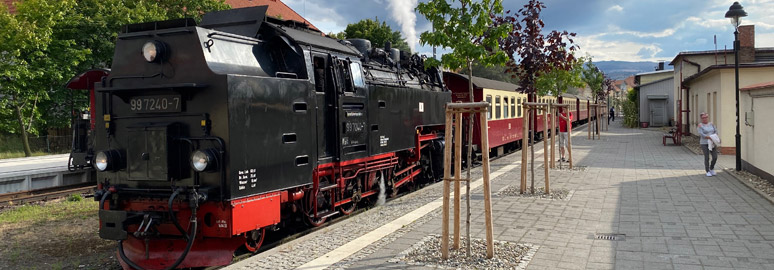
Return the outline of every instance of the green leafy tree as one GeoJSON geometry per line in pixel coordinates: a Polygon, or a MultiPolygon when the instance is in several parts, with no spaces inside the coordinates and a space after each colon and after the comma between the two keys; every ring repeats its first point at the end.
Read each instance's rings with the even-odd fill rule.
{"type": "Polygon", "coordinates": [[[38,105],[40,101],[48,99],[51,86],[61,82],[73,73],[78,64],[85,59],[90,51],[76,46],[75,40],[58,38],[52,30],[67,20],[66,14],[76,6],[76,0],[47,1],[43,0],[28,0],[17,3],[15,15],[10,14],[4,7],[0,14],[0,35],[4,40],[0,45],[0,81],[0,95],[4,96],[1,116],[4,121],[16,122],[16,125],[8,125],[10,132],[19,134],[22,139],[25,155],[30,156],[31,152],[27,133],[37,133],[35,126],[41,115],[38,105]]]}
{"type": "Polygon", "coordinates": [[[591,90],[593,100],[597,100],[603,91],[603,88],[605,80],[605,76],[603,72],[593,64],[591,57],[585,64],[582,73],[582,79],[591,90]]]}
{"type": "Polygon", "coordinates": [[[518,79],[513,77],[506,72],[507,67],[499,65],[495,65],[487,66],[481,64],[477,61],[474,61],[472,68],[472,72],[473,76],[475,76],[494,80],[501,81],[509,82],[518,85],[518,79]]]}
{"type": "MultiPolygon", "coordinates": [[[[451,52],[443,54],[440,61],[434,58],[429,58],[425,61],[426,67],[436,67],[441,65],[454,71],[465,66],[468,72],[469,90],[469,101],[473,102],[472,73],[472,63],[476,61],[485,66],[498,65],[504,64],[508,58],[504,52],[499,50],[498,40],[506,37],[511,25],[503,25],[495,26],[490,18],[494,14],[503,13],[502,0],[484,0],[480,1],[464,0],[451,1],[453,5],[444,0],[430,0],[427,2],[419,3],[416,10],[431,22],[434,30],[421,33],[420,38],[420,44],[449,48],[451,52]]],[[[469,117],[467,142],[468,146],[467,164],[471,164],[472,149],[473,117],[469,117]]],[[[466,233],[470,240],[469,224],[470,216],[470,208],[468,199],[466,233]]],[[[459,248],[459,239],[455,237],[454,246],[459,248]]],[[[470,257],[470,246],[468,242],[466,252],[470,257]]],[[[455,187],[455,194],[459,194],[459,188],[458,183],[455,187]]],[[[468,182],[466,189],[470,194],[470,187],[468,182]]],[[[455,222],[455,232],[459,226],[455,222]]],[[[488,251],[489,259],[493,255],[488,251]]],[[[470,175],[468,170],[468,179],[470,175]]]]}
{"type": "Polygon", "coordinates": [[[390,42],[392,48],[396,48],[402,51],[411,52],[410,48],[405,40],[402,36],[400,31],[394,31],[385,21],[381,21],[377,18],[372,19],[365,19],[353,24],[348,24],[345,30],[337,34],[328,34],[329,36],[340,39],[355,38],[360,38],[370,40],[373,47],[383,47],[386,41],[390,42]]]}
{"type": "Polygon", "coordinates": [[[584,82],[582,79],[583,63],[584,63],[583,59],[574,59],[568,64],[569,69],[560,68],[552,65],[550,70],[539,75],[536,81],[537,94],[540,96],[544,96],[549,95],[557,97],[571,89],[576,89],[584,86],[584,82]]]}
{"type": "MultiPolygon", "coordinates": [[[[200,18],[206,10],[229,8],[222,0],[163,0],[149,1],[97,0],[27,0],[16,2],[16,14],[10,14],[4,5],[0,5],[0,36],[5,40],[0,45],[0,94],[3,98],[0,102],[0,129],[21,136],[26,156],[31,154],[28,138],[28,134],[38,134],[40,129],[49,126],[66,126],[69,119],[66,106],[70,94],[61,86],[80,71],[91,68],[105,68],[110,66],[117,34],[122,25],[134,23],[184,17],[200,18]]],[[[76,107],[86,106],[85,99],[80,97],[81,102],[76,107]]]]}

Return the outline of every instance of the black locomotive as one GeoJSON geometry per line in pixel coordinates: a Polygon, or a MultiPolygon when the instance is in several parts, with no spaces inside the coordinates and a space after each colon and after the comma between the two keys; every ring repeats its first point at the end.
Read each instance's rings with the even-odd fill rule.
{"type": "Polygon", "coordinates": [[[266,6],[207,13],[198,27],[191,18],[129,25],[118,36],[112,69],[94,89],[96,123],[93,133],[93,161],[74,160],[97,168],[100,227],[100,237],[118,241],[119,260],[125,268],[167,268],[221,265],[231,263],[233,252],[242,246],[255,252],[266,233],[300,219],[316,227],[332,216],[351,213],[361,200],[374,198],[381,191],[393,194],[403,187],[436,179],[442,170],[444,106],[452,97],[444,87],[438,69],[425,69],[422,57],[389,48],[371,48],[367,40],[343,41],[329,38],[296,22],[265,17],[266,6]]]}

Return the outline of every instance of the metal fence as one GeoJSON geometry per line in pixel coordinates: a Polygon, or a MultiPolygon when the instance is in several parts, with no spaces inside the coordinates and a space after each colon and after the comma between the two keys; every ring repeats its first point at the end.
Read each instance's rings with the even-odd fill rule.
{"type": "Polygon", "coordinates": [[[69,153],[71,148],[72,140],[72,135],[56,136],[49,135],[47,136],[33,137],[29,137],[29,141],[32,152],[62,153],[69,153]]]}

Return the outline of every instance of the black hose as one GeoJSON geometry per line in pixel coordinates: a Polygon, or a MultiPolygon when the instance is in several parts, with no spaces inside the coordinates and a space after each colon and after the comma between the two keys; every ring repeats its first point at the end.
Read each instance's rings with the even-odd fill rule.
{"type": "MultiPolygon", "coordinates": [[[[185,232],[179,224],[172,210],[172,203],[175,197],[180,193],[181,189],[178,188],[171,196],[169,202],[169,211],[172,217],[173,222],[180,231],[187,242],[186,248],[178,259],[171,265],[164,270],[170,270],[175,268],[182,263],[182,262],[187,256],[193,244],[198,228],[198,223],[196,218],[198,206],[192,207],[191,213],[190,224],[193,225],[190,232],[190,235],[185,232]]],[[[123,240],[119,240],[118,245],[118,249],[120,257],[125,262],[130,266],[138,270],[144,270],[144,269],[127,258],[123,249],[123,240]]],[[[192,198],[195,200],[197,198],[192,198]]]]}
{"type": "Polygon", "coordinates": [[[99,207],[100,210],[104,210],[104,202],[106,199],[111,193],[110,189],[109,188],[105,194],[104,193],[100,200],[99,207]]]}
{"type": "MultiPolygon", "coordinates": [[[[187,241],[187,245],[185,249],[179,258],[171,265],[164,270],[170,270],[176,268],[187,256],[193,244],[198,229],[197,222],[195,217],[196,209],[192,210],[192,216],[191,223],[193,224],[190,237],[188,236],[191,240],[187,241]]],[[[123,249],[123,240],[119,240],[118,245],[118,249],[121,259],[134,269],[139,270],[144,270],[144,269],[127,258],[123,249]]]]}
{"type": "Polygon", "coordinates": [[[179,223],[173,210],[173,202],[174,200],[179,194],[182,190],[181,188],[177,188],[170,197],[168,201],[168,210],[170,217],[170,218],[175,226],[183,236],[187,242],[188,241],[189,241],[188,235],[179,223]]]}

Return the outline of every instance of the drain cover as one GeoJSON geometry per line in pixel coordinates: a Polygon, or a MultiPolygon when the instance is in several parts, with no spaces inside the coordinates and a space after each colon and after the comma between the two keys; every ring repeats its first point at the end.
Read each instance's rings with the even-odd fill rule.
{"type": "Polygon", "coordinates": [[[595,239],[605,240],[616,241],[624,241],[625,239],[625,234],[612,234],[598,233],[596,234],[595,235],[595,239]]]}

